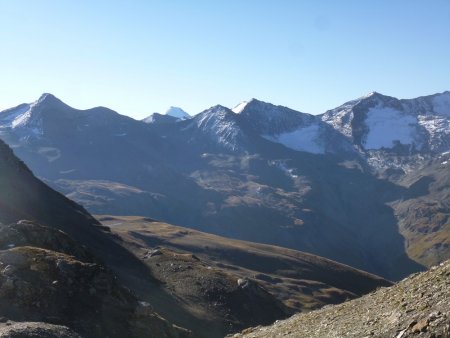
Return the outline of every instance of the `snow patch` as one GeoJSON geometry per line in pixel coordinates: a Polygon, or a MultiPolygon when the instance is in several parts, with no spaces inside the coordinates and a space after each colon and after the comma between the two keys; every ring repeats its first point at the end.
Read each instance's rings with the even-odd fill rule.
{"type": "Polygon", "coordinates": [[[48,161],[49,162],[53,162],[60,158],[61,156],[61,152],[58,148],[50,147],[40,147],[37,152],[39,153],[37,154],[44,156],[48,161]]]}
{"type": "Polygon", "coordinates": [[[63,174],[68,174],[76,171],[76,169],[71,169],[69,170],[59,171],[59,173],[65,175],[63,174]]]}
{"type": "Polygon", "coordinates": [[[141,120],[144,122],[147,123],[149,123],[149,124],[154,122],[154,114],[156,113],[154,113],[149,116],[141,120]]]}
{"type": "Polygon", "coordinates": [[[234,113],[238,114],[242,112],[245,108],[248,103],[248,101],[242,101],[242,102],[235,106],[232,110],[234,113]]]}
{"type": "Polygon", "coordinates": [[[39,136],[43,134],[42,125],[42,120],[41,120],[37,105],[41,103],[45,98],[47,94],[43,94],[38,100],[33,103],[29,104],[23,104],[15,108],[11,109],[1,112],[0,117],[0,129],[10,129],[27,128],[33,135],[39,136]]]}
{"type": "Polygon", "coordinates": [[[283,172],[284,172],[285,175],[293,179],[297,179],[299,177],[296,173],[295,175],[295,169],[289,168],[287,165],[286,160],[275,160],[269,162],[270,164],[275,166],[283,172]]]}
{"type": "Polygon", "coordinates": [[[416,132],[417,119],[412,116],[406,115],[399,111],[388,107],[376,107],[369,110],[365,122],[369,130],[364,145],[365,149],[371,149],[392,148],[397,141],[403,144],[414,144],[414,135],[416,132]]]}
{"type": "Polygon", "coordinates": [[[12,128],[14,128],[19,127],[24,125],[30,120],[31,116],[31,108],[24,113],[20,115],[19,115],[13,120],[11,124],[12,128]]]}
{"type": "Polygon", "coordinates": [[[294,174],[294,169],[290,168],[287,167],[286,163],[282,162],[279,162],[278,165],[279,168],[286,173],[286,175],[292,178],[298,178],[298,175],[294,174]]]}
{"type": "Polygon", "coordinates": [[[0,116],[0,123],[1,123],[0,127],[7,128],[12,128],[12,125],[13,121],[23,114],[24,114],[30,109],[30,105],[26,104],[19,106],[15,108],[9,109],[5,111],[2,112],[0,116]]]}
{"type": "Polygon", "coordinates": [[[262,135],[262,137],[273,142],[279,143],[291,149],[299,151],[303,151],[315,154],[325,154],[325,148],[320,139],[320,129],[318,124],[313,124],[308,126],[299,128],[291,132],[288,132],[276,135],[262,135]]]}

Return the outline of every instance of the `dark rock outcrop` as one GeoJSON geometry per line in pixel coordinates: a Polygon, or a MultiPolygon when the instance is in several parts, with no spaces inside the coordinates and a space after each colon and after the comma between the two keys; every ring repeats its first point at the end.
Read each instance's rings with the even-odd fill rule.
{"type": "Polygon", "coordinates": [[[27,222],[20,222],[8,226],[0,225],[0,233],[5,234],[6,242],[11,247],[0,251],[0,315],[15,322],[41,322],[66,326],[85,337],[177,337],[188,336],[188,332],[174,327],[161,318],[142,303],[127,289],[121,286],[112,272],[100,264],[92,262],[91,255],[61,231],[27,222]],[[56,251],[60,246],[61,252],[56,251]],[[15,226],[17,230],[14,235],[15,226]]]}

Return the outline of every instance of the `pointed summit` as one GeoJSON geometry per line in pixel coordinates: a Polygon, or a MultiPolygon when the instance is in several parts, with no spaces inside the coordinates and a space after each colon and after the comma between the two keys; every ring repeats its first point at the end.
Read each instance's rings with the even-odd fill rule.
{"type": "Polygon", "coordinates": [[[50,100],[58,99],[52,94],[48,93],[44,93],[39,97],[40,98],[36,101],[41,103],[47,100],[52,101],[50,100]]]}
{"type": "Polygon", "coordinates": [[[55,96],[53,94],[47,93],[43,93],[39,98],[38,100],[31,104],[31,106],[35,108],[40,107],[56,107],[54,106],[61,107],[68,107],[68,105],[63,102],[55,96]]]}
{"type": "Polygon", "coordinates": [[[302,113],[286,107],[258,100],[254,98],[249,101],[243,102],[233,109],[234,113],[239,113],[239,118],[244,121],[254,129],[258,134],[270,134],[294,129],[300,125],[308,124],[313,120],[312,115],[302,113]]]}
{"type": "Polygon", "coordinates": [[[182,109],[178,107],[171,106],[163,115],[166,115],[174,117],[183,120],[191,118],[191,116],[186,112],[182,109]]]}
{"type": "Polygon", "coordinates": [[[39,99],[29,104],[22,104],[14,108],[1,112],[0,119],[0,129],[10,128],[14,129],[18,128],[22,129],[24,128],[31,131],[31,135],[37,136],[42,134],[42,120],[41,116],[43,111],[49,108],[64,108],[68,106],[58,99],[53,94],[45,93],[39,97],[39,99]]]}
{"type": "Polygon", "coordinates": [[[251,98],[250,100],[243,101],[241,102],[236,106],[232,109],[235,113],[241,113],[245,110],[251,107],[256,107],[262,105],[270,105],[270,103],[267,103],[263,101],[261,101],[255,98],[251,98]]]}
{"type": "Polygon", "coordinates": [[[221,105],[216,105],[196,115],[192,120],[202,132],[210,136],[212,140],[228,149],[237,150],[243,139],[243,134],[237,120],[237,115],[228,108],[221,105]]]}
{"type": "MultiPolygon", "coordinates": [[[[359,98],[360,101],[369,100],[380,100],[387,101],[398,100],[396,98],[382,94],[376,91],[373,91],[359,98]]],[[[350,102],[352,102],[351,100],[350,102]]]]}
{"type": "Polygon", "coordinates": [[[267,118],[269,115],[274,117],[280,114],[283,114],[287,112],[291,113],[300,114],[304,114],[284,106],[279,105],[275,105],[271,103],[252,98],[248,101],[243,101],[233,108],[232,110],[234,113],[246,115],[254,115],[254,117],[260,117],[267,118]]]}

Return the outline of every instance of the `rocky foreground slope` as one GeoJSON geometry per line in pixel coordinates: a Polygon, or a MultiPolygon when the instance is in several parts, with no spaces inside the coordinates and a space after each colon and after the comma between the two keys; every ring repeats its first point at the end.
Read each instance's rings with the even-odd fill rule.
{"type": "Polygon", "coordinates": [[[89,252],[61,231],[26,221],[21,221],[14,224],[6,225],[0,224],[0,337],[78,337],[78,333],[84,337],[188,337],[188,332],[174,327],[153,312],[149,304],[139,301],[128,289],[121,286],[114,274],[102,265],[95,262],[89,252]]]}
{"type": "Polygon", "coordinates": [[[277,321],[273,326],[251,328],[232,336],[236,338],[241,337],[306,337],[310,338],[343,337],[390,337],[401,338],[418,336],[423,337],[446,338],[450,336],[450,261],[446,261],[438,266],[433,267],[428,271],[412,275],[394,286],[387,288],[382,288],[366,296],[339,305],[327,306],[322,309],[305,314],[300,314],[283,321],[277,321]]]}

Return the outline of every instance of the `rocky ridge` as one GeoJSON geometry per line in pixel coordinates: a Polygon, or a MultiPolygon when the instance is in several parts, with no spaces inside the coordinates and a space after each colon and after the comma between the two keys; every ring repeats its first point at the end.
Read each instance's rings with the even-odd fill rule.
{"type": "Polygon", "coordinates": [[[448,260],[422,273],[416,273],[389,288],[381,288],[372,293],[357,299],[337,305],[327,306],[319,310],[304,314],[299,314],[283,321],[277,321],[273,326],[250,328],[240,333],[230,336],[235,338],[246,337],[250,338],[263,337],[330,338],[345,337],[387,337],[404,338],[409,337],[446,338],[450,336],[450,261],[448,260]]]}
{"type": "Polygon", "coordinates": [[[113,273],[102,265],[92,261],[91,255],[63,232],[30,222],[22,222],[16,224],[4,225],[0,224],[2,239],[0,254],[0,314],[3,319],[0,325],[0,333],[6,332],[5,337],[19,337],[18,332],[27,337],[48,337],[59,336],[76,337],[75,332],[85,337],[189,337],[189,332],[171,325],[162,318],[155,314],[149,304],[139,302],[129,290],[121,286],[113,273]],[[56,327],[53,325],[63,326],[67,328],[56,327]]]}

